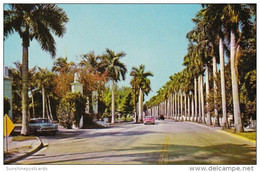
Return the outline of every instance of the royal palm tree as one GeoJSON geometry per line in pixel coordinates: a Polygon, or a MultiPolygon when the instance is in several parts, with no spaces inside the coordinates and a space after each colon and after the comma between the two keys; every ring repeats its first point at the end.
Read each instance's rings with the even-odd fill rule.
{"type": "MultiPolygon", "coordinates": [[[[223,24],[222,19],[223,9],[224,5],[206,5],[206,7],[204,10],[204,17],[207,22],[211,27],[208,29],[212,31],[211,38],[217,40],[218,40],[219,48],[218,46],[219,52],[220,67],[221,83],[221,89],[222,109],[222,125],[223,129],[228,128],[227,117],[226,95],[225,80],[225,73],[224,68],[225,64],[224,59],[224,46],[223,39],[224,41],[223,24]]],[[[215,78],[216,80],[217,64],[216,56],[213,56],[212,60],[213,62],[213,74],[214,78],[213,82],[214,88],[214,107],[215,119],[214,126],[219,126],[218,112],[216,102],[217,90],[216,83],[215,78]]]]}
{"type": "MultiPolygon", "coordinates": [[[[212,38],[211,37],[211,30],[210,26],[207,21],[204,17],[204,11],[203,9],[198,12],[196,16],[197,17],[192,20],[196,23],[196,30],[194,31],[197,35],[193,38],[196,43],[197,43],[196,46],[197,52],[202,61],[204,66],[205,66],[206,84],[206,96],[209,97],[209,73],[208,69],[209,63],[212,58],[213,55],[214,57],[214,43],[212,38]]],[[[204,113],[204,105],[203,86],[203,78],[204,77],[200,76],[200,90],[201,106],[202,120],[203,124],[205,122],[204,113]]],[[[206,105],[207,113],[206,123],[207,125],[211,125],[211,119],[208,105],[208,101],[206,101],[206,105]]]]}
{"type": "MultiPolygon", "coordinates": [[[[230,48],[230,61],[232,86],[233,104],[233,109],[235,125],[235,132],[239,132],[243,131],[242,121],[240,111],[239,95],[238,80],[238,75],[237,68],[238,60],[241,54],[240,41],[239,37],[245,33],[250,31],[249,27],[251,23],[250,24],[251,16],[251,6],[246,4],[226,4],[228,5],[222,4],[224,5],[207,5],[206,8],[208,19],[214,22],[214,27],[216,28],[219,35],[219,44],[220,60],[221,66],[220,64],[221,78],[221,84],[224,83],[223,75],[224,71],[224,67],[223,63],[224,63],[223,43],[224,35],[227,37],[226,42],[229,42],[230,48]]],[[[228,127],[226,119],[226,111],[223,111],[224,122],[223,126],[224,128],[228,127]]],[[[222,100],[225,95],[223,91],[226,91],[222,88],[222,100]]],[[[222,107],[226,105],[225,103],[222,103],[222,107]]],[[[226,110],[226,106],[222,109],[226,110]]]]}
{"type": "Polygon", "coordinates": [[[234,123],[235,121],[234,126],[235,132],[242,132],[243,130],[242,119],[240,109],[239,95],[238,78],[238,72],[237,68],[238,60],[241,55],[241,49],[239,39],[239,35],[241,35],[241,31],[244,32],[249,32],[248,28],[250,24],[251,14],[250,6],[246,4],[230,4],[224,6],[222,20],[223,18],[223,24],[225,29],[229,36],[230,42],[230,60],[232,87],[233,103],[234,123]]]}
{"type": "MultiPolygon", "coordinates": [[[[38,70],[36,74],[35,75],[35,80],[38,85],[38,88],[42,90],[42,108],[43,106],[42,113],[42,117],[45,118],[46,118],[46,108],[47,109],[47,116],[49,119],[53,120],[52,117],[50,110],[48,111],[48,108],[47,108],[46,107],[46,105],[49,106],[51,105],[50,104],[46,102],[49,102],[49,94],[48,89],[49,91],[52,87],[51,83],[52,85],[54,78],[54,74],[51,72],[46,68],[45,69],[38,67],[38,70]],[[50,111],[50,115],[48,115],[49,113],[50,111]]],[[[50,107],[49,108],[50,109],[52,108],[50,107]]]]}
{"type": "Polygon", "coordinates": [[[102,66],[101,63],[101,58],[100,56],[96,56],[93,50],[92,52],[82,55],[81,56],[82,60],[80,61],[79,65],[82,66],[86,67],[88,71],[89,72],[95,75],[96,74],[100,73],[102,72],[103,74],[104,70],[104,69],[100,67],[102,66]]]}
{"type": "Polygon", "coordinates": [[[187,34],[187,38],[189,39],[190,43],[188,46],[188,53],[184,58],[184,63],[183,63],[188,69],[188,71],[190,71],[191,78],[193,78],[194,84],[194,103],[195,103],[194,107],[195,111],[194,112],[194,117],[196,118],[192,118],[197,122],[199,120],[198,113],[198,107],[199,103],[201,103],[200,101],[198,102],[199,89],[198,84],[199,86],[199,74],[200,76],[203,70],[201,57],[199,59],[198,49],[195,44],[197,35],[196,30],[193,30],[187,34]]]}
{"type": "Polygon", "coordinates": [[[178,102],[177,93],[179,89],[178,77],[178,73],[176,73],[172,76],[170,76],[170,78],[172,82],[171,81],[171,86],[173,91],[174,97],[174,103],[173,101],[174,107],[174,119],[177,120],[178,116],[178,104],[177,106],[178,102]]]}
{"type": "Polygon", "coordinates": [[[182,98],[181,94],[182,82],[181,84],[182,80],[182,72],[178,72],[175,76],[176,77],[175,79],[176,83],[176,87],[177,101],[177,118],[178,122],[180,120],[182,120],[182,110],[180,109],[182,109],[181,105],[182,107],[181,102],[182,98]]]}
{"type": "Polygon", "coordinates": [[[138,114],[137,116],[138,112],[137,104],[138,100],[138,85],[136,84],[138,84],[136,80],[134,79],[136,78],[132,78],[130,82],[130,84],[131,84],[134,96],[135,111],[135,121],[137,124],[138,120],[138,114]]]}
{"type": "Polygon", "coordinates": [[[22,54],[23,52],[22,61],[22,116],[22,126],[21,135],[29,135],[28,126],[28,57],[29,53],[28,50],[30,45],[30,41],[36,39],[40,44],[42,49],[49,52],[53,58],[56,54],[55,41],[51,33],[52,32],[59,37],[63,36],[65,32],[65,24],[68,20],[68,18],[64,11],[55,4],[10,4],[10,9],[4,10],[4,36],[5,38],[17,31],[22,41],[22,54]]]}
{"type": "Polygon", "coordinates": [[[35,78],[36,67],[34,67],[28,71],[28,87],[31,93],[32,107],[33,112],[32,116],[35,117],[35,111],[34,96],[34,88],[35,90],[37,83],[36,85],[35,78]]]}
{"type": "Polygon", "coordinates": [[[75,68],[75,63],[73,62],[68,62],[68,61],[67,57],[63,58],[64,57],[60,57],[56,59],[53,65],[52,70],[52,71],[60,74],[63,73],[67,73],[73,69],[74,66],[75,68]]]}
{"type": "MultiPolygon", "coordinates": [[[[193,92],[193,84],[192,84],[193,82],[192,73],[191,73],[189,68],[187,67],[183,69],[183,78],[184,84],[183,88],[185,96],[185,104],[187,104],[188,104],[187,110],[186,110],[185,110],[187,114],[187,116],[189,120],[191,119],[190,116],[190,96],[189,94],[192,90],[193,92]],[[186,101],[187,99],[187,103],[186,101]]],[[[186,105],[185,105],[185,109],[186,109],[186,105]]]]}
{"type": "MultiPolygon", "coordinates": [[[[11,68],[10,71],[10,75],[12,76],[13,80],[14,81],[12,85],[15,85],[13,86],[15,89],[16,95],[19,95],[20,98],[22,94],[22,64],[18,61],[16,62],[14,62],[15,68],[11,68]]],[[[31,94],[31,99],[32,103],[31,103],[33,114],[31,115],[35,117],[35,112],[34,95],[34,89],[36,88],[36,84],[34,74],[35,76],[36,67],[34,67],[28,70],[28,90],[30,90],[31,94]]]]}
{"type": "Polygon", "coordinates": [[[119,60],[126,55],[124,52],[120,52],[116,54],[115,52],[109,49],[106,49],[106,53],[105,55],[101,57],[101,68],[105,69],[105,72],[108,78],[108,79],[112,81],[112,116],[111,123],[115,123],[115,101],[114,88],[116,83],[122,79],[125,80],[125,75],[127,71],[127,69],[124,63],[123,63],[119,60]]]}
{"type": "Polygon", "coordinates": [[[143,94],[146,94],[147,96],[151,89],[150,86],[150,79],[148,79],[149,76],[153,76],[153,75],[150,71],[146,72],[145,70],[145,66],[144,65],[140,65],[139,68],[133,67],[132,68],[132,72],[131,70],[130,76],[134,76],[133,77],[137,85],[137,87],[139,91],[139,103],[138,101],[139,109],[139,116],[138,120],[140,121],[142,119],[143,109],[143,94]]]}
{"type": "Polygon", "coordinates": [[[171,99],[170,101],[171,93],[171,81],[169,81],[171,80],[167,81],[163,87],[164,91],[165,108],[165,112],[166,118],[169,118],[170,112],[170,103],[171,99]]]}

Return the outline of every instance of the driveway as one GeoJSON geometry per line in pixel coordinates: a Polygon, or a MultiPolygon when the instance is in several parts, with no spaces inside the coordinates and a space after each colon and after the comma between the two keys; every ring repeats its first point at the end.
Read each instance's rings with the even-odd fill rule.
{"type": "Polygon", "coordinates": [[[116,125],[110,128],[100,129],[90,129],[68,130],[63,129],[55,136],[40,136],[44,143],[48,143],[50,145],[42,149],[33,155],[15,163],[18,164],[256,164],[256,144],[249,141],[228,135],[217,130],[221,129],[208,127],[199,124],[188,122],[175,122],[172,120],[165,120],[163,121],[156,121],[156,125],[130,124],[124,124],[116,125]]]}

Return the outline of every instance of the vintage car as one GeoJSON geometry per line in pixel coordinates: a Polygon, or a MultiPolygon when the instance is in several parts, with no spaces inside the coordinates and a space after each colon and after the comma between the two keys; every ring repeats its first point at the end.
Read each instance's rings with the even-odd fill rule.
{"type": "Polygon", "coordinates": [[[144,121],[145,126],[147,124],[155,124],[155,118],[152,116],[145,116],[144,121]]]}
{"type": "Polygon", "coordinates": [[[29,129],[30,133],[36,134],[39,133],[53,134],[54,136],[58,131],[58,125],[53,123],[51,123],[49,119],[41,118],[32,118],[29,122],[29,129]]]}
{"type": "Polygon", "coordinates": [[[164,115],[160,115],[158,119],[160,120],[164,120],[165,119],[164,115]]]}

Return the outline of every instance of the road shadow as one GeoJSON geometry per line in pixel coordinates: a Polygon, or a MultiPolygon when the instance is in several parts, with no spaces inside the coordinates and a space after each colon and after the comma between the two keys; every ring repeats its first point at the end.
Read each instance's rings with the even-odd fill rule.
{"type": "Polygon", "coordinates": [[[130,136],[140,136],[148,134],[159,133],[161,132],[147,131],[127,131],[121,130],[123,131],[119,131],[113,132],[115,131],[110,132],[100,133],[89,133],[89,134],[87,133],[81,136],[76,138],[76,139],[89,138],[104,137],[104,136],[113,137],[130,136]]]}
{"type": "Polygon", "coordinates": [[[75,138],[86,132],[85,130],[77,130],[69,129],[67,130],[61,130],[56,133],[56,135],[46,134],[38,134],[38,136],[42,137],[40,138],[53,139],[60,139],[75,138]]]}
{"type": "MultiPolygon", "coordinates": [[[[105,159],[110,159],[114,158],[119,160],[122,159],[127,159],[124,161],[120,161],[120,164],[129,163],[129,159],[133,164],[143,163],[141,164],[165,164],[188,165],[199,164],[208,165],[206,164],[222,165],[227,164],[232,165],[236,165],[240,164],[249,165],[249,164],[254,165],[256,164],[256,147],[250,147],[245,144],[225,144],[206,146],[200,146],[180,145],[170,144],[167,146],[167,150],[162,150],[165,149],[165,145],[161,144],[149,144],[139,147],[134,147],[130,149],[110,149],[105,152],[86,152],[48,156],[32,157],[34,160],[41,159],[41,162],[35,162],[35,164],[47,164],[52,163],[59,164],[73,162],[72,164],[82,164],[81,160],[82,161],[87,161],[92,164],[91,161],[96,162],[101,161],[105,159]],[[57,158],[56,161],[54,157],[61,157],[61,159],[57,158]],[[94,156],[89,154],[94,153],[94,156]],[[50,160],[49,158],[54,158],[54,159],[50,160]],[[136,153],[137,150],[140,153],[136,153]]],[[[106,164],[105,162],[100,164],[106,164]]],[[[115,162],[114,164],[119,164],[115,162]]]]}

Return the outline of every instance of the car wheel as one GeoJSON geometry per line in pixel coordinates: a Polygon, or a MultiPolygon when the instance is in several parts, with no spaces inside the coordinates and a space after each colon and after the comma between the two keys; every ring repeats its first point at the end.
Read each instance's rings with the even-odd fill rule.
{"type": "Polygon", "coordinates": [[[37,130],[35,129],[34,129],[30,131],[30,135],[36,135],[37,134],[37,130]]]}

